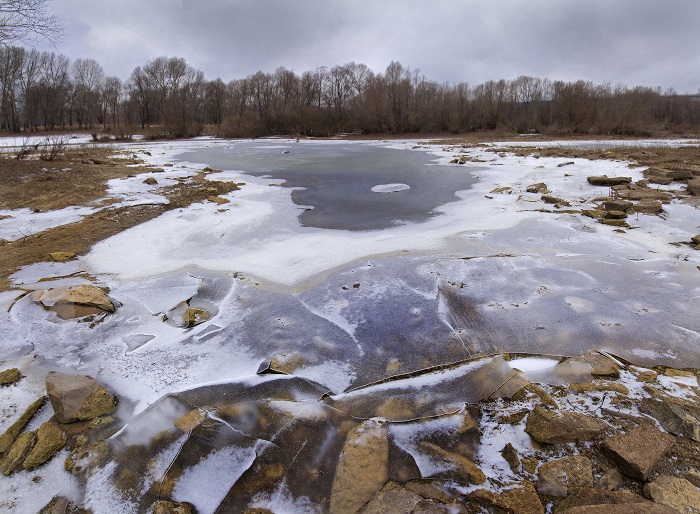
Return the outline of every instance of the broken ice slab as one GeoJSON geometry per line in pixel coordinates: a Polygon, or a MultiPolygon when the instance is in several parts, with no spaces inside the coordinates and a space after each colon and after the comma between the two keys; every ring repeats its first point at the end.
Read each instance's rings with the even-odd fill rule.
{"type": "Polygon", "coordinates": [[[566,359],[552,367],[523,373],[523,377],[532,382],[542,383],[552,385],[562,385],[574,383],[590,382],[593,378],[592,374],[593,368],[587,363],[571,359],[566,359]]]}

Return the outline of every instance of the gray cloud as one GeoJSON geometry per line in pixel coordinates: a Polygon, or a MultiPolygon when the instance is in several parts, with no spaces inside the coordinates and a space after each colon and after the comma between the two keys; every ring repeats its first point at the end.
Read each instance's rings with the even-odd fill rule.
{"type": "Polygon", "coordinates": [[[98,60],[109,74],[127,78],[134,67],[160,55],[183,57],[210,78],[219,77],[226,81],[260,71],[271,72],[280,65],[299,72],[353,61],[365,63],[378,72],[395,59],[437,81],[478,83],[488,80],[528,75],[567,80],[582,79],[592,81],[670,87],[682,92],[697,92],[700,84],[700,3],[695,0],[503,0],[488,2],[477,0],[206,0],[113,0],[106,2],[79,0],[54,0],[55,13],[63,18],[69,35],[55,50],[74,58],[91,57],[98,60]]]}

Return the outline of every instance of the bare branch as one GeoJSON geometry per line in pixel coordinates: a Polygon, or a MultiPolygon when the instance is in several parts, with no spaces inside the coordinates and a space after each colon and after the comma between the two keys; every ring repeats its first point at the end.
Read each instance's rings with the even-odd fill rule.
{"type": "Polygon", "coordinates": [[[63,36],[63,28],[60,20],[53,12],[51,8],[51,0],[0,0],[0,45],[7,46],[19,42],[27,42],[34,40],[45,39],[54,44],[60,41],[63,36]]]}

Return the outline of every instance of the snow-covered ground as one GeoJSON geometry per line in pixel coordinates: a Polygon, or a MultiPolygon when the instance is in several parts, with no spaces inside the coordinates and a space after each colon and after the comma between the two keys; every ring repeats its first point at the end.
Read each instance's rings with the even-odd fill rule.
{"type": "MultiPolygon", "coordinates": [[[[22,386],[2,390],[0,432],[41,392],[46,371],[52,369],[90,374],[106,384],[122,399],[118,415],[124,420],[145,411],[164,395],[212,384],[263,381],[254,374],[260,363],[272,357],[287,363],[296,376],[310,379],[335,394],[390,376],[469,358],[474,355],[513,352],[550,355],[576,355],[597,347],[636,363],[700,367],[700,253],[681,243],[700,232],[700,210],[678,201],[664,206],[664,217],[637,215],[628,220],[634,228],[621,232],[575,213],[559,212],[525,189],[532,183],[545,182],[554,195],[571,203],[570,209],[592,208],[592,198],[609,195],[609,188],[595,188],[586,182],[588,175],[629,176],[639,181],[642,171],[618,162],[499,155],[484,147],[415,146],[415,141],[369,142],[314,142],[275,140],[266,142],[270,152],[294,151],[296,145],[361,145],[428,153],[444,173],[471,173],[477,181],[425,223],[408,223],[373,231],[335,230],[301,226],[290,188],[274,187],[280,180],[246,175],[245,170],[227,169],[206,178],[246,183],[226,196],[230,203],[206,202],[175,210],[102,241],[76,262],[30,265],[12,277],[18,289],[0,293],[0,368],[18,366],[27,377],[22,386]],[[90,282],[106,286],[119,309],[98,323],[61,320],[35,303],[21,290],[52,287],[52,276],[56,285],[90,282]],[[207,310],[211,319],[190,329],[168,322],[186,305],[207,310]],[[467,165],[449,164],[459,154],[479,161],[467,165]]],[[[186,149],[236,146],[236,141],[201,139],[194,141],[130,144],[129,150],[149,150],[148,164],[176,163],[157,175],[159,186],[144,186],[144,175],[110,182],[110,195],[126,205],[162,201],[157,189],[179,178],[194,175],[210,163],[187,161],[186,149]]],[[[90,207],[36,215],[20,211],[0,211],[35,233],[87,214],[90,207]]],[[[31,474],[23,473],[0,485],[26,491],[26,502],[32,494],[31,474]]],[[[377,183],[375,191],[395,195],[409,190],[413,185],[377,183]]],[[[550,365],[543,360],[520,361],[521,371],[536,373],[550,365]]],[[[17,239],[21,230],[0,219],[0,238],[17,239]]],[[[219,457],[246,462],[250,452],[219,457]]],[[[58,487],[75,496],[75,483],[58,487]]],[[[49,500],[38,496],[31,504],[40,507],[49,500]]],[[[45,470],[46,481],[59,472],[51,468],[45,470]]]]}

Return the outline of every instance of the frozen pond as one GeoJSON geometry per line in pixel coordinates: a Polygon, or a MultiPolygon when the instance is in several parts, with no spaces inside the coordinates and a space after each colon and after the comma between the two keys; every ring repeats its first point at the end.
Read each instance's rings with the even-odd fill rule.
{"type": "Polygon", "coordinates": [[[458,200],[454,192],[468,189],[474,180],[466,168],[457,173],[442,166],[432,165],[431,157],[426,154],[363,145],[318,143],[263,144],[259,141],[238,143],[226,148],[218,147],[187,152],[180,157],[189,161],[207,162],[210,166],[227,170],[241,170],[248,174],[282,180],[282,186],[294,188],[291,197],[295,204],[307,208],[299,215],[302,226],[347,230],[378,230],[401,224],[422,222],[435,215],[435,209],[445,203],[458,200]]]}
{"type": "MultiPolygon", "coordinates": [[[[685,244],[700,226],[700,210],[679,202],[664,204],[664,217],[639,215],[629,218],[630,227],[621,230],[594,222],[577,212],[592,207],[591,199],[609,192],[586,183],[587,175],[629,175],[638,181],[642,174],[623,163],[579,159],[563,168],[564,159],[499,156],[480,148],[417,147],[408,142],[374,143],[203,140],[143,145],[152,164],[175,163],[158,174],[158,182],[196,176],[206,166],[223,170],[203,179],[245,183],[222,202],[208,201],[173,210],[95,245],[89,254],[74,262],[31,265],[12,276],[18,290],[0,293],[0,347],[6,363],[19,366],[27,376],[9,401],[20,405],[42,392],[47,369],[94,375],[121,398],[116,420],[126,426],[109,441],[118,458],[88,479],[84,497],[95,512],[139,512],[155,497],[156,485],[138,504],[127,505],[109,481],[137,461],[144,491],[160,480],[177,454],[185,471],[170,496],[195,502],[201,512],[242,511],[253,501],[287,512],[315,512],[300,501],[323,506],[347,425],[374,416],[402,418],[450,416],[432,421],[443,434],[453,434],[463,421],[464,407],[494,393],[522,370],[529,379],[559,384],[581,380],[579,370],[558,366],[559,359],[527,358],[508,363],[501,357],[472,362],[472,358],[503,353],[572,356],[599,349],[637,364],[700,367],[700,254],[685,244]],[[61,320],[19,291],[88,282],[106,286],[118,310],[97,321],[61,320]],[[262,454],[290,470],[252,500],[244,493],[262,454]],[[206,409],[206,419],[188,438],[172,433],[173,421],[197,406],[206,409]],[[553,207],[525,189],[545,181],[552,193],[572,204],[564,210],[553,207]],[[151,448],[133,460],[133,449],[170,429],[162,455],[151,448]],[[188,307],[207,313],[202,322],[191,327],[178,321],[188,307]],[[448,164],[456,155],[468,153],[479,166],[448,164]],[[386,407],[389,400],[411,406],[407,414],[386,407]],[[206,498],[199,485],[210,482],[213,493],[206,498]],[[289,375],[256,375],[257,370],[279,371],[289,375]],[[307,482],[313,470],[319,484],[307,482]]],[[[426,476],[431,468],[412,441],[420,423],[393,426],[390,438],[421,465],[409,477],[426,476]]],[[[11,487],[28,489],[31,477],[25,473],[11,487]]],[[[50,499],[38,497],[35,512],[50,499]]],[[[130,180],[140,188],[142,176],[130,180]]]]}

